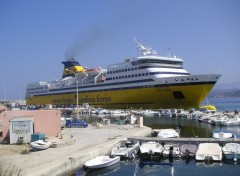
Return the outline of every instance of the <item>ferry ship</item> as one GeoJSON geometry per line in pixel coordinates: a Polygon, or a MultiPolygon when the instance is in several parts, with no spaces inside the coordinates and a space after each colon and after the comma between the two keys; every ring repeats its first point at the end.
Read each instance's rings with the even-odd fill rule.
{"type": "Polygon", "coordinates": [[[104,69],[99,67],[90,69],[82,67],[76,59],[69,59],[62,62],[64,66],[62,78],[58,80],[50,82],[44,82],[28,83],[26,93],[26,103],[29,105],[44,105],[48,104],[66,106],[87,103],[92,106],[99,107],[117,109],[115,108],[130,109],[132,108],[137,109],[141,108],[146,109],[174,108],[198,108],[201,103],[222,75],[216,74],[210,74],[192,75],[183,68],[183,60],[177,57],[163,56],[158,55],[152,48],[146,47],[135,39],[137,47],[141,54],[138,57],[125,59],[122,63],[113,64],[104,69]]]}

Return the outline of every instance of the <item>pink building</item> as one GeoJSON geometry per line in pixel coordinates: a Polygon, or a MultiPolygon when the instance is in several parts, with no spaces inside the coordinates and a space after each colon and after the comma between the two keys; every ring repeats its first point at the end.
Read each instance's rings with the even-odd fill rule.
{"type": "Polygon", "coordinates": [[[14,111],[3,111],[0,115],[0,119],[2,122],[2,137],[5,139],[9,139],[9,121],[14,118],[21,117],[33,117],[34,120],[33,125],[34,123],[33,133],[44,133],[45,137],[56,136],[61,132],[61,114],[60,110],[18,110],[14,111]]]}

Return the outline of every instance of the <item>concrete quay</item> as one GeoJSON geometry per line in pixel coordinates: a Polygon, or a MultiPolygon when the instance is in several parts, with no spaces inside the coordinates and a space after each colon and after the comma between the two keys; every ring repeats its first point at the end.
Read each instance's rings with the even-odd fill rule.
{"type": "Polygon", "coordinates": [[[66,175],[71,172],[84,165],[85,162],[93,158],[102,154],[109,154],[111,149],[115,144],[121,140],[125,140],[134,136],[148,136],[151,132],[151,128],[143,126],[142,128],[138,127],[134,125],[124,125],[110,124],[108,125],[104,125],[100,128],[95,126],[90,125],[86,128],[67,128],[63,129],[61,135],[62,139],[56,138],[49,138],[48,141],[52,141],[56,148],[50,148],[46,150],[40,151],[34,151],[27,154],[22,154],[6,156],[1,157],[5,163],[9,163],[13,164],[23,172],[25,176],[43,176],[66,175]]]}
{"type": "Polygon", "coordinates": [[[191,138],[162,138],[154,137],[136,136],[132,136],[134,137],[129,137],[128,140],[137,140],[141,142],[154,141],[161,143],[159,144],[165,143],[163,144],[168,143],[184,144],[193,143],[191,144],[208,143],[218,143],[222,146],[227,143],[231,142],[235,143],[239,143],[240,145],[240,138],[232,138],[224,139],[206,138],[197,138],[199,137],[191,138]]]}

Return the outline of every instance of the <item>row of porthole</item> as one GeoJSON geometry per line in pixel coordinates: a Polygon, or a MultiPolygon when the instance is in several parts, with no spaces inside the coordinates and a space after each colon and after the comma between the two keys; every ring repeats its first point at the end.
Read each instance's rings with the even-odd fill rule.
{"type": "Polygon", "coordinates": [[[138,70],[138,67],[136,67],[132,68],[124,69],[112,71],[107,72],[107,74],[112,74],[124,72],[136,70],[138,70]]]}
{"type": "MultiPolygon", "coordinates": [[[[192,80],[193,82],[194,78],[189,79],[191,78],[187,78],[187,80],[192,80]]],[[[176,81],[180,80],[177,78],[174,80],[176,81]]],[[[195,80],[198,80],[198,78],[195,78],[195,80]]],[[[182,81],[184,81],[184,79],[180,79],[182,81]]]]}

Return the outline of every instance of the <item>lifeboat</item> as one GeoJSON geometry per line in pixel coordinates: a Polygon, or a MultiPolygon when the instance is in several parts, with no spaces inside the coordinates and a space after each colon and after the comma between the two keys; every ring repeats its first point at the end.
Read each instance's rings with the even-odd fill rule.
{"type": "Polygon", "coordinates": [[[102,75],[103,76],[99,76],[97,79],[97,82],[100,83],[105,81],[105,77],[102,75]]]}
{"type": "Polygon", "coordinates": [[[88,68],[90,69],[86,69],[86,73],[89,75],[96,75],[100,73],[101,71],[101,69],[99,68],[88,68]]]}

